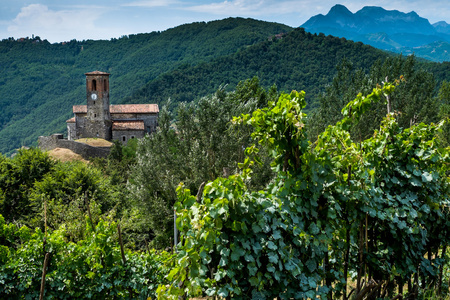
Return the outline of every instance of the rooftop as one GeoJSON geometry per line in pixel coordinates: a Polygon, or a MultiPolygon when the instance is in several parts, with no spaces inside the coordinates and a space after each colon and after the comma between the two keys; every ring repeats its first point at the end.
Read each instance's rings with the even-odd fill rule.
{"type": "Polygon", "coordinates": [[[112,130],[143,130],[145,129],[144,122],[141,120],[137,120],[139,121],[114,121],[112,126],[112,130]]]}
{"type": "Polygon", "coordinates": [[[128,104],[124,105],[111,105],[110,108],[110,113],[157,113],[159,112],[159,108],[157,104],[128,104]]]}
{"type": "Polygon", "coordinates": [[[85,73],[85,75],[105,75],[109,76],[111,74],[104,72],[98,71],[95,71],[91,72],[85,73]]]}

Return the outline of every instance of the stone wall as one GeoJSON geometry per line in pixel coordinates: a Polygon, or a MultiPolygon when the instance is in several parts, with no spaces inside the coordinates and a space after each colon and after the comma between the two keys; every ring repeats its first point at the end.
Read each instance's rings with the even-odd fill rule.
{"type": "Polygon", "coordinates": [[[56,148],[63,148],[68,149],[88,160],[89,159],[95,157],[102,157],[106,158],[110,151],[110,147],[95,147],[82,143],[70,140],[64,139],[62,134],[54,134],[50,136],[40,136],[38,140],[39,147],[41,150],[48,151],[52,150],[56,148]]]}
{"type": "Polygon", "coordinates": [[[122,144],[126,145],[128,141],[129,140],[133,138],[143,138],[145,135],[144,131],[138,130],[114,130],[113,133],[113,140],[117,140],[122,142],[122,144]]]}

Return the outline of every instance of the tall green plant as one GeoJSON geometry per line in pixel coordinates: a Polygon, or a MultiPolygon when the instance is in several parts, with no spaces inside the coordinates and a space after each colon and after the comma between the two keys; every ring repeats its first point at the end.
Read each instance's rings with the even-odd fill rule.
{"type": "Polygon", "coordinates": [[[315,144],[311,144],[306,136],[304,93],[282,94],[277,102],[269,102],[268,107],[236,120],[254,127],[252,136],[270,149],[277,178],[262,191],[250,193],[245,183],[251,176],[251,166],[258,161],[256,144],[246,149],[247,157],[242,165],[242,172],[226,179],[220,178],[207,184],[202,195],[193,196],[182,184],[178,189],[177,226],[182,234],[175,266],[167,277],[171,285],[160,286],[157,291],[160,298],[206,295],[237,299],[288,298],[342,297],[346,300],[352,292],[358,298],[394,296],[395,285],[401,294],[404,283],[409,282],[409,294],[429,284],[441,285],[436,274],[443,262],[438,253],[448,244],[449,214],[448,180],[444,170],[449,158],[448,149],[440,148],[435,136],[440,126],[419,124],[407,129],[399,127],[395,113],[389,113],[372,137],[357,143],[352,141],[350,131],[361,119],[372,103],[384,102],[395,89],[393,84],[386,83],[366,96],[360,94],[343,109],[343,119],[320,134],[315,144]],[[353,276],[358,285],[351,293],[346,282],[353,276]]]}
{"type": "MultiPolygon", "coordinates": [[[[249,145],[251,129],[247,127],[234,128],[230,121],[234,115],[239,115],[243,113],[250,113],[271,99],[275,98],[277,93],[274,87],[267,92],[260,86],[259,81],[256,77],[240,83],[234,92],[226,92],[221,88],[215,94],[202,98],[197,104],[182,103],[177,110],[177,121],[172,123],[172,117],[166,105],[161,110],[159,120],[159,131],[140,141],[138,146],[136,164],[133,168],[128,185],[131,200],[141,209],[143,215],[139,222],[151,230],[150,237],[155,247],[170,247],[173,230],[173,208],[177,198],[176,190],[178,183],[183,182],[189,188],[196,193],[203,182],[212,181],[218,177],[233,174],[238,170],[237,162],[244,162],[244,149],[249,145]]],[[[258,179],[251,182],[252,186],[259,186],[269,180],[272,175],[269,168],[265,166],[258,169],[258,179]]]]}
{"type": "Polygon", "coordinates": [[[117,223],[101,220],[94,226],[86,218],[85,237],[76,243],[68,241],[66,227],[62,226],[57,230],[45,233],[38,229],[33,231],[26,227],[17,228],[14,224],[5,223],[4,219],[0,214],[0,281],[0,299],[38,299],[40,290],[44,258],[46,253],[50,253],[50,263],[47,270],[44,299],[111,299],[126,298],[143,299],[154,298],[157,286],[165,282],[164,276],[167,272],[163,264],[170,254],[163,251],[134,252],[127,249],[122,252],[117,235],[117,223]]]}

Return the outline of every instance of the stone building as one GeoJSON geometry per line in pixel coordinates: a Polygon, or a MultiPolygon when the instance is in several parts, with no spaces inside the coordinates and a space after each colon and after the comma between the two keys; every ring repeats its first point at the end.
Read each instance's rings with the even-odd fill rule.
{"type": "Polygon", "coordinates": [[[156,131],[159,108],[157,104],[136,104],[110,105],[109,94],[109,73],[95,71],[86,74],[86,89],[87,105],[73,105],[73,112],[75,116],[67,121],[68,139],[73,140],[84,138],[101,138],[107,140],[119,140],[124,143],[133,138],[142,138],[147,134],[156,131]]]}

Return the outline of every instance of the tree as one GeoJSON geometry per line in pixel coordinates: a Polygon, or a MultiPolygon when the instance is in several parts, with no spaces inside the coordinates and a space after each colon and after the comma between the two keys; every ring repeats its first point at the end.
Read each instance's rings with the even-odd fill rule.
{"type": "MultiPolygon", "coordinates": [[[[145,208],[142,212],[146,217],[142,227],[150,228],[154,246],[161,247],[170,245],[173,229],[173,206],[176,200],[176,188],[181,181],[193,191],[197,192],[202,183],[220,177],[226,177],[235,173],[238,168],[237,164],[244,159],[244,150],[250,142],[250,128],[241,128],[234,130],[230,121],[234,115],[251,112],[274,96],[276,92],[274,88],[267,92],[261,89],[257,77],[239,84],[235,91],[226,93],[223,89],[219,89],[216,94],[201,98],[197,104],[181,103],[177,110],[177,122],[171,123],[172,117],[165,105],[161,110],[159,120],[159,130],[155,133],[139,142],[137,152],[137,162],[131,174],[128,186],[131,198],[135,201],[137,206],[145,208]]],[[[257,188],[272,178],[267,166],[260,168],[258,180],[251,183],[257,188]]]]}
{"type": "Polygon", "coordinates": [[[59,163],[55,165],[54,170],[48,173],[39,181],[35,182],[33,189],[28,192],[30,195],[30,201],[33,205],[33,214],[28,223],[33,227],[47,228],[55,230],[65,223],[68,233],[70,240],[76,241],[84,237],[84,232],[85,216],[88,215],[91,222],[95,225],[101,217],[107,215],[120,217],[120,213],[123,208],[120,202],[122,198],[116,186],[112,184],[109,178],[103,176],[100,170],[92,166],[87,165],[82,162],[74,162],[70,163],[59,163]]]}
{"type": "MultiPolygon", "coordinates": [[[[423,122],[428,123],[437,122],[438,107],[434,98],[436,83],[432,74],[426,70],[416,67],[416,60],[414,56],[403,57],[399,56],[394,58],[388,57],[384,61],[378,60],[372,65],[370,72],[366,73],[361,69],[354,70],[351,63],[345,58],[337,67],[337,73],[331,85],[327,87],[325,92],[320,99],[320,107],[311,115],[311,127],[309,131],[312,140],[329,125],[333,124],[342,118],[340,111],[342,107],[353,99],[358,93],[367,94],[379,83],[400,78],[404,78],[389,99],[391,111],[398,111],[397,118],[401,127],[406,128],[413,124],[423,122]]],[[[370,112],[362,116],[363,120],[351,130],[352,136],[361,141],[367,137],[371,136],[384,117],[386,110],[385,103],[371,103],[370,112]]]]}
{"type": "Polygon", "coordinates": [[[1,156],[0,161],[0,212],[8,222],[17,222],[21,225],[26,224],[33,213],[33,205],[30,200],[29,195],[36,181],[40,180],[47,174],[53,170],[55,164],[46,153],[44,153],[38,149],[32,148],[30,149],[20,149],[17,154],[11,159],[1,156]]]}
{"type": "MultiPolygon", "coordinates": [[[[443,81],[440,88],[438,96],[438,103],[440,104],[439,113],[439,118],[448,120],[450,116],[450,82],[444,81],[443,81]]],[[[445,123],[445,124],[441,135],[443,140],[446,145],[450,145],[450,127],[448,123],[449,122],[445,123]]]]}

